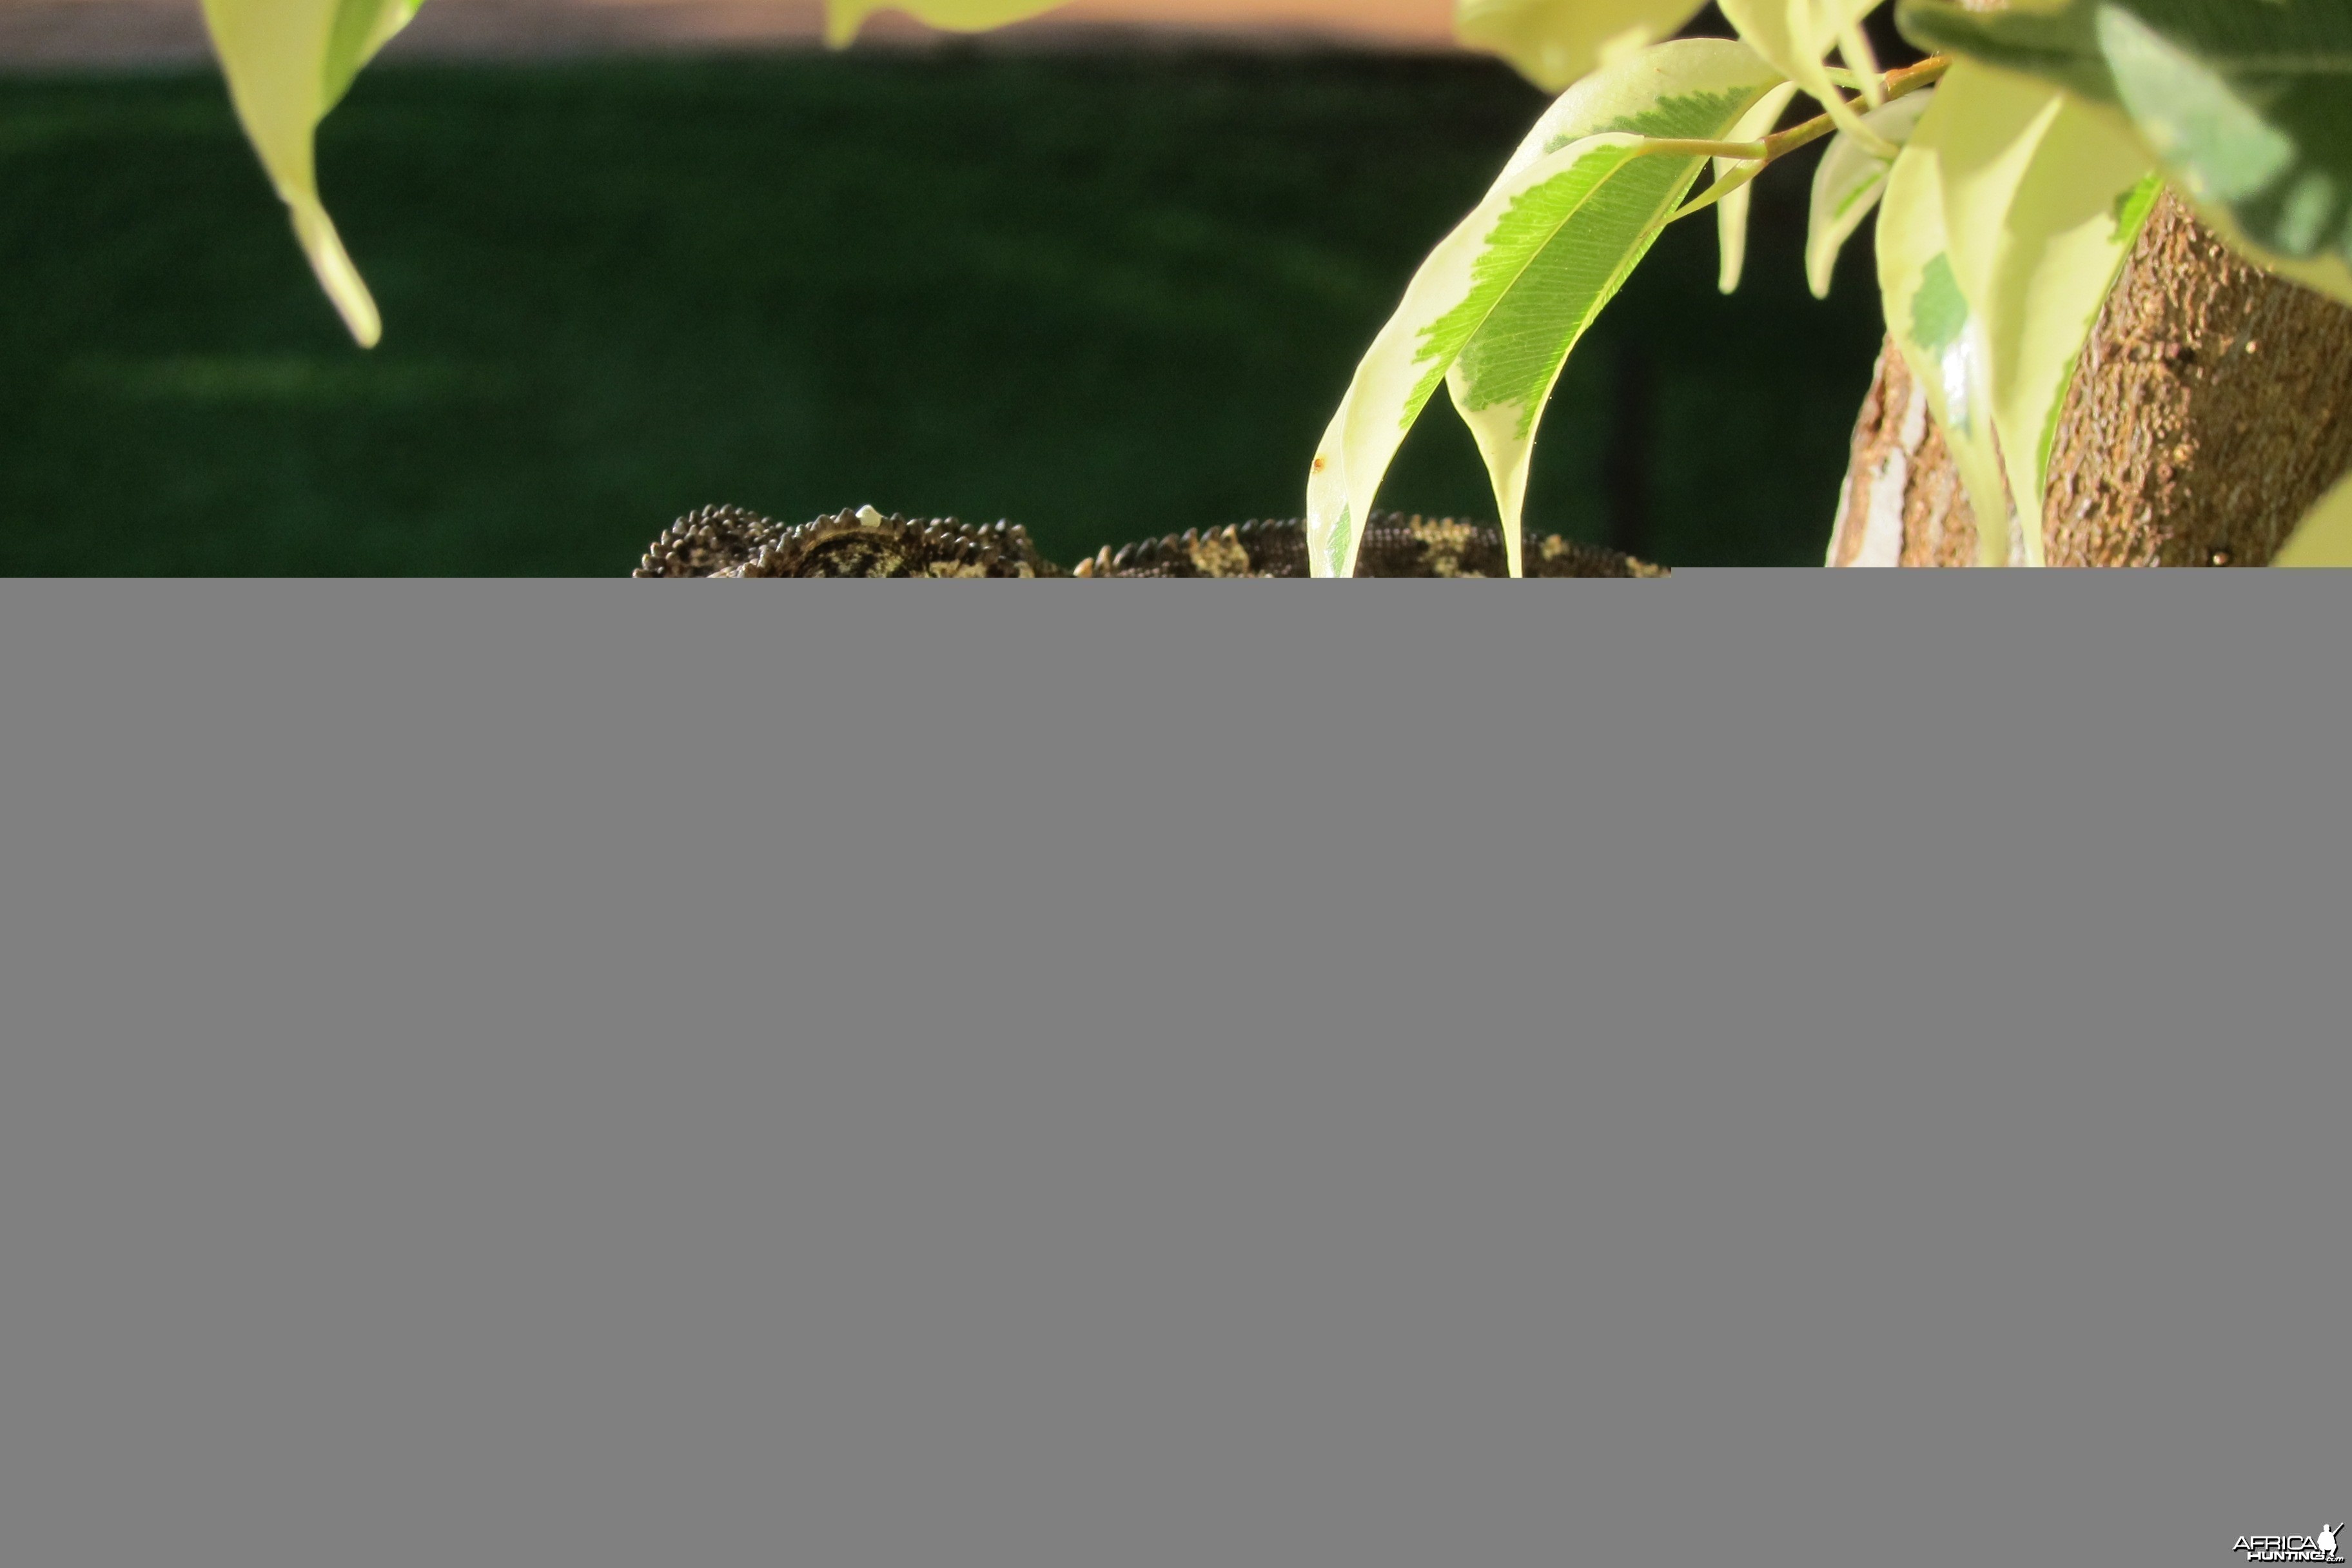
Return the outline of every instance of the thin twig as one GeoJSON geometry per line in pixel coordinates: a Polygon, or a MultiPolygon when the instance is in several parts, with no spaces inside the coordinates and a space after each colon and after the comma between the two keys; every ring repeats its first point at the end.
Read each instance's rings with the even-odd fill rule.
{"type": "MultiPolygon", "coordinates": [[[[1727,173],[1704,193],[1676,211],[1669,221],[1677,220],[1706,208],[1755,178],[1774,161],[1832,132],[1836,127],[1832,117],[1826,113],[1786,130],[1773,132],[1756,142],[1741,142],[1691,140],[1661,140],[1645,142],[1634,150],[1638,154],[1713,157],[1739,161],[1741,166],[1727,173]]],[[[1948,57],[1937,56],[1887,73],[1882,79],[1885,100],[1889,101],[1932,84],[1945,74],[1951,62],[1948,57]]]]}

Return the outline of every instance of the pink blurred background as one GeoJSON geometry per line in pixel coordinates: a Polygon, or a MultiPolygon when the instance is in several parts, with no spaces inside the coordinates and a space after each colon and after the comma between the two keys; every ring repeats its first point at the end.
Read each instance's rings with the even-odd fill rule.
{"type": "MultiPolygon", "coordinates": [[[[821,33],[821,0],[430,0],[386,57],[525,58],[616,51],[814,46],[821,33]]],[[[991,47],[1055,47],[1116,39],[1143,44],[1207,36],[1270,47],[1323,42],[1374,47],[1449,48],[1453,0],[1076,0],[1057,11],[989,37],[991,47]]],[[[0,0],[0,63],[23,69],[179,64],[208,58],[198,0],[0,0]]],[[[866,47],[908,47],[936,37],[900,13],[884,13],[868,24],[866,47]]]]}

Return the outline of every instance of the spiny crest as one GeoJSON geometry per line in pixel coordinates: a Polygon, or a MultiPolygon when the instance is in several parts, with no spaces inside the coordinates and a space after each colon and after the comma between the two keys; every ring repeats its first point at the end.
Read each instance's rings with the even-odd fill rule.
{"type": "Polygon", "coordinates": [[[1252,522],[1203,531],[1195,529],[1146,540],[1113,551],[1107,547],[1078,566],[1073,575],[1083,577],[1263,577],[1301,574],[1281,569],[1289,563],[1280,551],[1269,551],[1267,545],[1286,524],[1252,522]]]}
{"type": "MultiPolygon", "coordinates": [[[[951,519],[910,520],[866,507],[788,526],[737,507],[714,505],[682,517],[657,539],[635,574],[643,576],[815,577],[1305,577],[1310,574],[1304,522],[1260,520],[1209,530],[1192,529],[1100,551],[1068,574],[1042,556],[1021,526],[1003,521],[978,528],[951,519]]],[[[1508,573],[1501,531],[1493,523],[1380,511],[1369,519],[1356,575],[1395,577],[1499,577],[1508,573]]],[[[1665,571],[1609,550],[1552,535],[1531,542],[1526,567],[1533,576],[1655,576],[1665,571]]]]}
{"type": "Polygon", "coordinates": [[[657,540],[635,574],[639,576],[777,577],[1028,577],[1057,574],[1037,552],[1024,528],[1007,522],[975,527],[954,519],[911,520],[864,507],[788,526],[736,507],[708,507],[679,520],[657,540]]]}
{"type": "Polygon", "coordinates": [[[780,524],[736,505],[708,505],[676,521],[650,546],[633,575],[639,578],[677,577],[707,577],[749,559],[766,542],[782,531],[780,524]]]}

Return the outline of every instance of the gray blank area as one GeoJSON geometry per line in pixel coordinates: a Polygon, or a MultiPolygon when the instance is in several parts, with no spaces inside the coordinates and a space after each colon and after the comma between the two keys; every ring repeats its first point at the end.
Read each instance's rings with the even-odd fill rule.
{"type": "Polygon", "coordinates": [[[1338,1564],[2227,1563],[2237,1535],[2315,1531],[2347,1510],[2346,849],[2342,579],[1704,574],[1666,583],[1097,588],[564,584],[0,584],[0,1558],[29,1568],[1338,1564]]]}

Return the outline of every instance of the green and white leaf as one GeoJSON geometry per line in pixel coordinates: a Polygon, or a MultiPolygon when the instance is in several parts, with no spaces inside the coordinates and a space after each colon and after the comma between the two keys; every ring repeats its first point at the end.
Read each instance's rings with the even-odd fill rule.
{"type": "MultiPolygon", "coordinates": [[[[2009,560],[2009,509],[1992,423],[1990,364],[1983,324],[1961,289],[1949,254],[1940,164],[1921,143],[1944,109],[1940,95],[1888,174],[1877,225],[1877,258],[1885,323],[1917,386],[1925,393],[1969,496],[1978,524],[1979,564],[2004,565],[2009,560]]],[[[2029,563],[2038,562],[2038,529],[2026,531],[2029,563]]]]}
{"type": "Polygon", "coordinates": [[[1557,93],[1599,67],[1674,35],[1702,8],[1706,0],[1456,0],[1455,37],[1463,46],[1500,56],[1537,84],[1557,93]]]}
{"type": "Polygon", "coordinates": [[[2047,0],[1999,11],[1974,11],[1952,0],[1904,0],[1899,20],[1915,41],[2053,81],[2089,101],[2116,105],[2126,113],[2160,166],[2215,226],[2286,275],[2352,302],[2352,5],[2344,0],[2047,0]]]}
{"type": "Polygon", "coordinates": [[[358,343],[372,347],[381,337],[381,314],[327,213],[318,191],[314,151],[315,127],[342,97],[361,67],[413,16],[420,0],[204,0],[205,16],[236,113],[277,193],[288,207],[298,240],[324,290],[358,343]]]}
{"type": "Polygon", "coordinates": [[[2352,567],[2352,476],[2348,476],[2332,488],[2300,522],[2272,564],[2283,567],[2352,567]]]}
{"type": "Polygon", "coordinates": [[[1317,449],[1307,494],[1310,567],[1318,575],[1349,575],[1380,486],[1401,443],[1442,382],[1475,436],[1494,486],[1514,575],[1520,572],[1520,533],[1528,462],[1539,416],[1571,349],[1655,239],[1706,160],[1699,154],[1644,154],[1654,140],[1721,140],[1782,78],[1742,43],[1698,38],[1662,44],[1618,60],[1570,88],[1539,121],[1479,205],[1428,256],[1364,358],[1317,449]]]}
{"type": "MultiPolygon", "coordinates": [[[[1811,193],[1806,258],[1807,279],[1815,299],[1828,298],[1837,258],[1846,242],[1879,203],[1893,159],[1875,153],[1861,142],[1841,132],[1832,137],[1817,168],[1811,193]]],[[[1862,116],[1865,128],[1899,149],[1907,142],[1918,121],[1933,100],[1936,89],[1930,87],[1895,100],[1862,116]]]]}
{"type": "Polygon", "coordinates": [[[1066,0],[826,0],[827,43],[838,48],[851,43],[868,16],[886,9],[901,11],[936,28],[963,32],[981,32],[1037,16],[1064,5],[1066,0]]]}
{"type": "Polygon", "coordinates": [[[1973,8],[1958,0],[1898,0],[1895,21],[1905,36],[1925,49],[1946,52],[2050,80],[2092,101],[2116,102],[2114,81],[2095,42],[2094,6],[2071,0],[2026,0],[1997,13],[1973,8]]]}
{"type": "MultiPolygon", "coordinates": [[[[1719,258],[1718,291],[1727,295],[1736,291],[1743,273],[1747,232],[1753,192],[1746,184],[1723,195],[1717,203],[1719,258]]],[[[1760,140],[1773,130],[1800,89],[1792,80],[1769,92],[1730,132],[1726,141],[1748,142],[1760,140]]],[[[1729,174],[1742,161],[1717,157],[1713,162],[1713,171],[1718,180],[1729,174]]]]}
{"type": "Polygon", "coordinates": [[[1940,85],[1937,111],[1926,119],[1909,145],[1938,163],[1951,263],[1961,291],[1977,307],[1990,359],[1992,422],[2030,551],[2039,544],[2049,448],[2074,367],[2154,198],[2153,166],[2138,139],[2109,110],[2093,108],[2047,81],[1963,60],[1956,62],[1940,85]]]}
{"type": "Polygon", "coordinates": [[[1724,15],[1756,50],[1824,106],[1842,129],[1869,142],[1872,133],[1861,127],[1860,116],[1832,84],[1823,58],[1881,0],[1718,0],[1724,15]]]}

